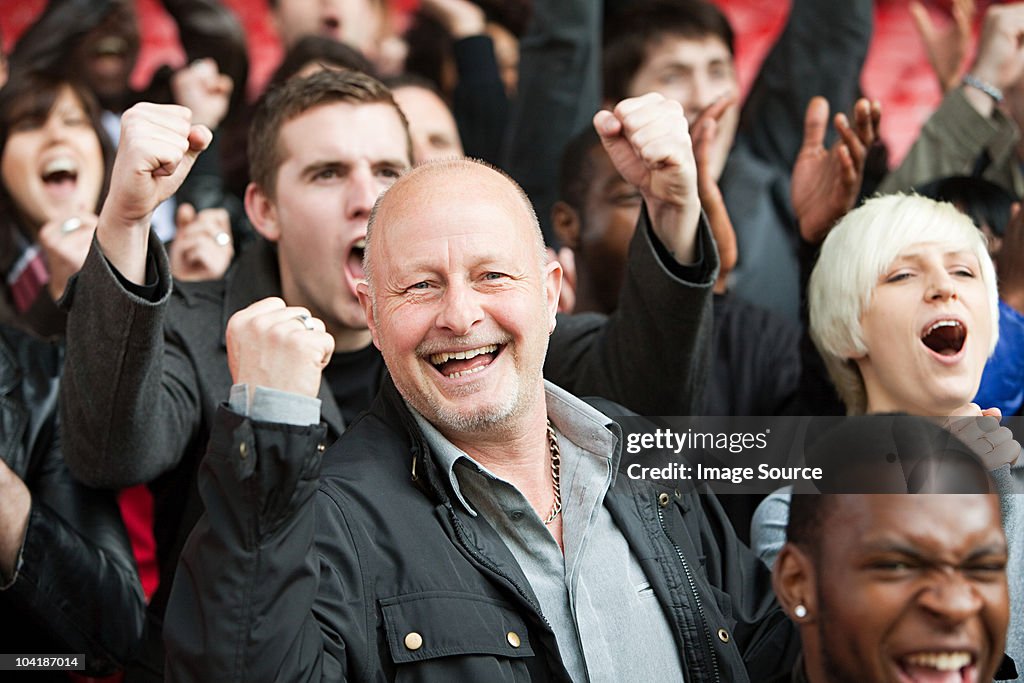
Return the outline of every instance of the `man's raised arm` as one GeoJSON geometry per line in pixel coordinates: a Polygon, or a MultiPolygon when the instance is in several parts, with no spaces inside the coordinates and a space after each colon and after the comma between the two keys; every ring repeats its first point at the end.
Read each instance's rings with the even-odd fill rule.
{"type": "Polygon", "coordinates": [[[711,294],[719,261],[707,222],[702,219],[697,186],[697,170],[687,123],[680,104],[653,93],[620,102],[613,111],[603,111],[594,116],[594,124],[615,167],[626,181],[639,188],[645,204],[630,247],[626,273],[617,311],[606,319],[598,315],[560,316],[545,365],[545,376],[578,395],[602,395],[644,415],[692,414],[699,410],[710,363],[711,323],[711,294]]]}
{"type": "Polygon", "coordinates": [[[174,194],[191,169],[199,153],[208,146],[212,138],[210,131],[204,126],[192,126],[190,110],[181,106],[140,103],[123,114],[121,121],[122,133],[112,173],[110,190],[100,215],[96,239],[111,265],[130,282],[140,285],[144,284],[150,219],[157,205],[174,194]]]}
{"type": "MultiPolygon", "coordinates": [[[[263,299],[236,313],[227,324],[227,346],[233,382],[230,404],[220,409],[198,480],[206,512],[195,526],[183,550],[168,605],[164,626],[168,681],[254,680],[342,680],[345,676],[345,646],[352,634],[323,634],[312,612],[319,591],[330,583],[344,580],[344,569],[332,565],[330,576],[320,577],[316,531],[335,523],[324,542],[344,545],[347,539],[344,524],[328,514],[318,520],[315,505],[326,428],[319,424],[319,389],[321,373],[334,350],[334,338],[325,332],[323,321],[311,317],[306,309],[286,306],[280,298],[263,299]]],[[[342,581],[349,596],[359,589],[359,580],[342,581]]]]}
{"type": "Polygon", "coordinates": [[[122,131],[107,198],[100,216],[95,240],[81,272],[71,279],[62,302],[68,308],[67,355],[61,404],[66,462],[73,473],[88,485],[118,488],[148,481],[177,464],[193,432],[199,413],[195,371],[186,355],[165,347],[163,321],[170,290],[170,278],[167,257],[158,241],[151,242],[149,221],[155,207],[177,190],[200,152],[210,143],[211,135],[206,127],[192,125],[190,110],[178,106],[141,103],[122,115],[122,131]]]}

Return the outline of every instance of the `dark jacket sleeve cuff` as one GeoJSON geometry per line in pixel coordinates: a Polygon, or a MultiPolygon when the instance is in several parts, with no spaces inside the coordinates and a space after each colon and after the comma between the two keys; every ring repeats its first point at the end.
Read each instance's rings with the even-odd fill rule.
{"type": "MultiPolygon", "coordinates": [[[[235,516],[236,529],[244,529],[247,536],[244,541],[246,547],[254,548],[265,535],[272,533],[289,519],[315,492],[327,436],[325,424],[301,426],[254,421],[231,410],[225,403],[217,411],[205,461],[201,470],[210,470],[215,480],[239,482],[243,485],[216,485],[217,495],[229,498],[226,507],[218,503],[218,508],[229,517],[235,516]]],[[[203,490],[209,482],[201,472],[200,489],[205,502],[211,503],[210,492],[203,490]]]]}
{"type": "Polygon", "coordinates": [[[642,233],[662,268],[675,278],[688,283],[700,285],[713,283],[717,276],[719,264],[717,251],[706,215],[702,211],[696,235],[695,252],[695,262],[690,264],[681,264],[674,258],[654,232],[646,204],[644,204],[638,220],[637,232],[642,233]]]}
{"type": "Polygon", "coordinates": [[[169,259],[163,246],[155,232],[151,230],[149,235],[146,265],[145,284],[138,285],[127,280],[110,262],[103,253],[98,241],[94,238],[92,246],[81,271],[71,277],[63,295],[58,303],[62,309],[67,310],[72,306],[80,275],[87,270],[94,272],[105,272],[116,288],[126,293],[137,303],[156,305],[164,304],[170,295],[172,286],[169,259]]]}

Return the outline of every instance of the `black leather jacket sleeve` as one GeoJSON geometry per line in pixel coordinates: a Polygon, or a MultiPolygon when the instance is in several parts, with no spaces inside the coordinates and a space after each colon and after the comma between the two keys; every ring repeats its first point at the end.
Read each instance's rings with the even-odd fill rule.
{"type": "Polygon", "coordinates": [[[145,604],[126,532],[113,493],[88,488],[74,481],[55,449],[28,483],[33,499],[26,536],[19,557],[19,568],[11,585],[5,592],[14,606],[25,614],[32,613],[47,626],[68,652],[85,653],[87,670],[95,674],[110,674],[132,656],[140,640],[144,618],[145,604]]]}
{"type": "Polygon", "coordinates": [[[113,493],[90,489],[73,479],[62,458],[56,412],[56,378],[60,363],[53,348],[6,331],[0,338],[0,347],[13,355],[3,354],[1,376],[13,369],[7,363],[13,356],[20,381],[8,390],[1,408],[0,430],[8,447],[2,456],[30,490],[32,501],[27,529],[13,576],[3,578],[4,589],[0,593],[0,614],[11,610],[20,617],[3,616],[7,624],[38,622],[63,652],[85,653],[87,670],[95,674],[108,674],[133,655],[141,637],[145,605],[127,534],[113,493]],[[22,410],[29,416],[17,434],[15,413],[22,410]]]}

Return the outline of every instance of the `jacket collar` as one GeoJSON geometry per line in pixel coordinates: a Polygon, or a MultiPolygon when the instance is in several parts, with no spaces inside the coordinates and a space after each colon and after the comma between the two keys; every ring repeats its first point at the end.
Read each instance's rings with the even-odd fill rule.
{"type": "Polygon", "coordinates": [[[433,458],[428,444],[414,417],[398,391],[389,373],[387,371],[371,410],[379,414],[385,422],[407,436],[410,442],[411,459],[409,465],[411,479],[440,504],[451,505],[451,497],[443,472],[433,458]]]}
{"type": "MultiPolygon", "coordinates": [[[[545,379],[544,384],[544,398],[548,417],[563,439],[570,441],[578,451],[580,457],[602,459],[609,462],[611,477],[608,487],[613,485],[617,474],[621,435],[607,416],[588,403],[545,379]]],[[[456,470],[457,463],[464,459],[485,470],[488,476],[499,478],[452,443],[424,417],[406,403],[406,404],[425,440],[432,450],[431,457],[437,462],[439,470],[444,473],[446,483],[460,504],[470,515],[474,516],[478,513],[463,494],[456,470]]],[[[563,449],[563,458],[570,452],[563,449]]]]}
{"type": "MultiPolygon", "coordinates": [[[[433,454],[425,437],[416,420],[394,383],[389,373],[386,373],[371,411],[375,412],[393,427],[402,431],[410,440],[411,461],[409,465],[411,478],[439,503],[451,505],[455,495],[446,472],[433,454]]],[[[622,440],[622,427],[610,418],[605,428],[611,431],[615,442],[612,458],[616,465],[620,464],[620,455],[622,440]]],[[[586,403],[603,414],[629,411],[603,399],[587,399],[586,403]]],[[[608,495],[617,489],[616,482],[622,479],[617,476],[617,467],[613,467],[613,476],[608,495]]]]}
{"type": "Polygon", "coordinates": [[[244,250],[225,277],[225,294],[221,328],[222,332],[221,343],[225,342],[224,336],[229,318],[236,312],[259,300],[269,297],[281,297],[280,273],[278,263],[276,246],[260,236],[244,250]]]}

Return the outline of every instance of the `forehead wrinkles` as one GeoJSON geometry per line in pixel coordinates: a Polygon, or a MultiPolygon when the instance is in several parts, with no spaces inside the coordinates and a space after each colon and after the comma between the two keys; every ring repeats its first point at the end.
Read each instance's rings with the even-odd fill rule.
{"type": "Polygon", "coordinates": [[[835,538],[859,555],[871,548],[894,544],[920,549],[927,557],[969,554],[978,547],[1005,543],[996,498],[987,494],[903,494],[890,496],[880,494],[871,496],[845,497],[845,504],[837,506],[828,523],[846,531],[841,534],[835,534],[835,538]]]}
{"type": "Polygon", "coordinates": [[[354,102],[343,100],[331,100],[319,103],[282,120],[278,137],[282,152],[288,152],[316,150],[321,153],[350,158],[368,157],[372,160],[389,159],[407,160],[403,125],[396,108],[385,102],[354,102]],[[318,125],[322,126],[328,133],[310,146],[310,129],[318,125]]]}
{"type": "Polygon", "coordinates": [[[448,162],[420,167],[400,179],[382,196],[374,222],[367,254],[371,261],[377,260],[376,247],[401,231],[400,228],[410,229],[409,222],[416,228],[416,221],[429,214],[445,216],[447,207],[454,208],[469,203],[495,205],[508,220],[504,221],[508,228],[518,230],[523,239],[535,239],[533,218],[516,189],[498,173],[481,165],[465,161],[448,162]]]}

